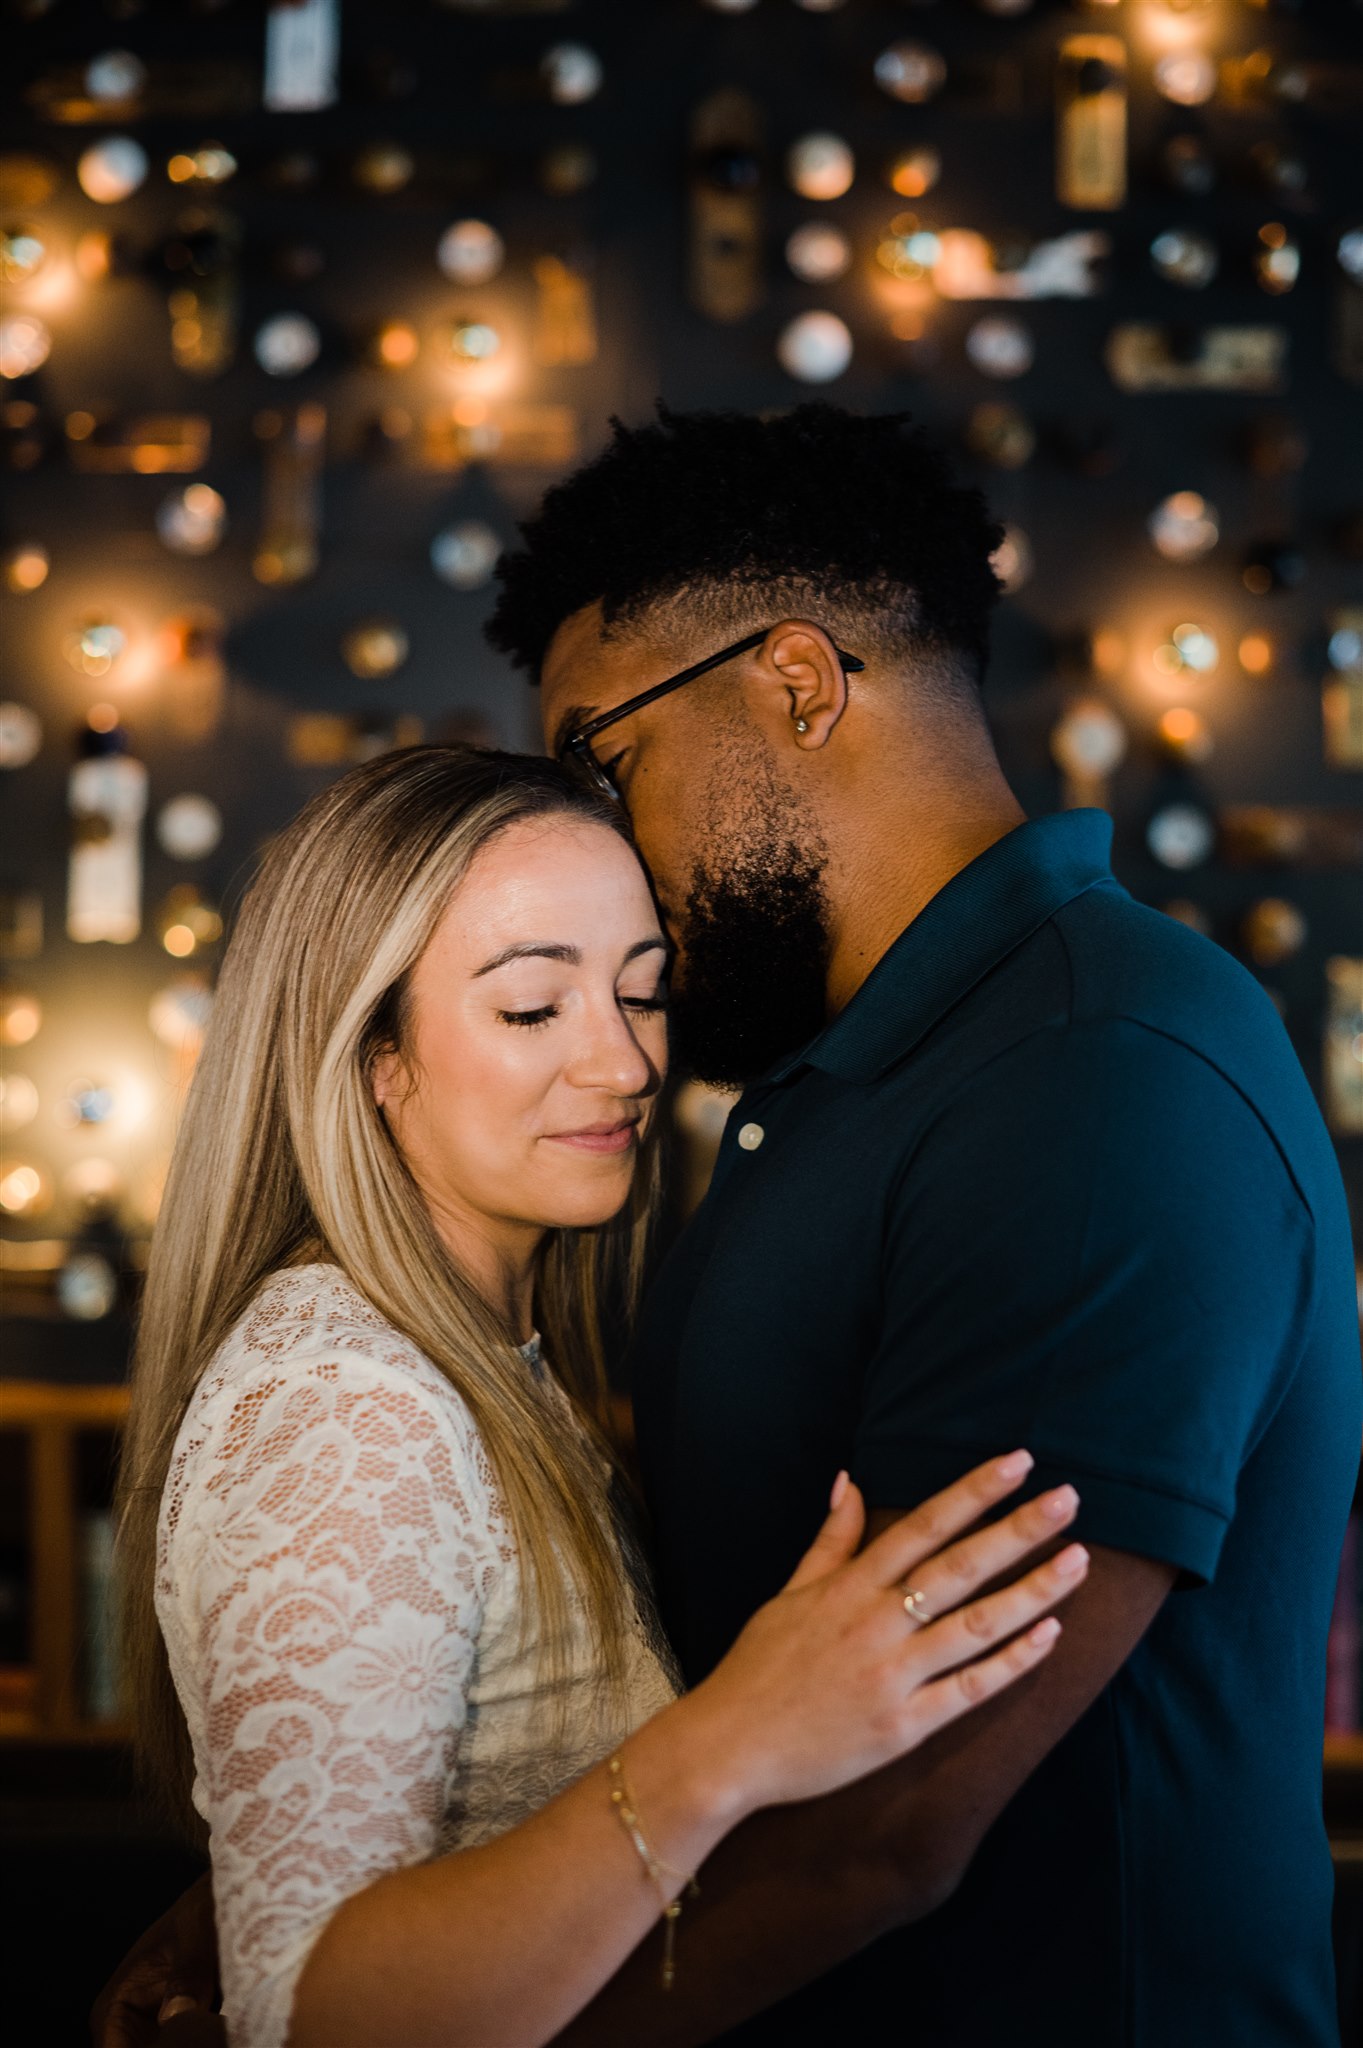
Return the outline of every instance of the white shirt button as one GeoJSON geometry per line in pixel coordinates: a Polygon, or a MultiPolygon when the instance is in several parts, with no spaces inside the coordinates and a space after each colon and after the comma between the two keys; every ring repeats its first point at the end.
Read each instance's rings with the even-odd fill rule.
{"type": "Polygon", "coordinates": [[[765,1134],[762,1126],[754,1122],[749,1122],[741,1127],[737,1136],[737,1143],[743,1149],[750,1152],[755,1150],[762,1144],[765,1134]]]}

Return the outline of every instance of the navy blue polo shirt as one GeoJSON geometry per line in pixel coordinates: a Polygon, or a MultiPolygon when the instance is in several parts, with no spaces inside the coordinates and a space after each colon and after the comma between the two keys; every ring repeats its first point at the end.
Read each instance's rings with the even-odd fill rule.
{"type": "Polygon", "coordinates": [[[780,1587],[821,1521],[835,1470],[846,1464],[874,1507],[908,1507],[984,1458],[1024,1444],[1036,1455],[1035,1488],[1069,1479],[1082,1491],[1081,1537],[1175,1565],[1178,1585],[1130,1661],[994,1824],[954,1898],[732,2036],[746,2044],[894,2040],[951,2048],[1034,2040],[1051,2048],[1321,2048],[1337,2039],[1330,1943],[1331,1867],[1320,1814],[1324,1651],[1341,1538],[1358,1468],[1363,1408],[1351,1246],[1337,1163],[1313,1099],[1271,1003],[1227,953],[1129,897],[1110,875],[1107,816],[1084,810],[1021,825],[956,876],[905,931],[845,1009],[802,1054],[746,1092],[730,1116],[710,1193],[661,1271],[636,1338],[634,1380],[643,1469],[656,1523],[662,1615],[692,1683],[711,1670],[754,1609],[780,1587]]]}

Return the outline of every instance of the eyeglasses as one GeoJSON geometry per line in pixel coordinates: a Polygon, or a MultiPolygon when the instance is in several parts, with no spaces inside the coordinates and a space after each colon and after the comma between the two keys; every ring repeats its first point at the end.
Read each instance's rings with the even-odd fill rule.
{"type": "MultiPolygon", "coordinates": [[[[728,661],[761,645],[771,630],[769,626],[751,634],[639,694],[568,734],[557,751],[558,762],[583,774],[596,790],[622,803],[622,794],[592,751],[592,740],[605,729],[728,661]]],[[[835,646],[834,650],[845,674],[864,670],[865,662],[835,646]]]]}

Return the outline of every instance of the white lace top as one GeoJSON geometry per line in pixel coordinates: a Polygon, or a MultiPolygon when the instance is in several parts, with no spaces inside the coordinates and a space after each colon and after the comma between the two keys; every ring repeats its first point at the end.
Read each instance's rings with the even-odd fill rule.
{"type": "MultiPolygon", "coordinates": [[[[481,1440],[464,1402],[426,1357],[375,1312],[334,1266],[317,1264],[274,1274],[220,1349],[194,1393],[177,1441],[160,1509],[156,1606],[195,1755],[194,1803],[209,1825],[225,2010],[232,2048],[279,2048],[286,2038],[295,1986],[310,1949],[337,1905],[385,1872],[487,1840],[523,1820],[673,1697],[672,1684],[640,1620],[624,1709],[611,1713],[584,1640],[569,1689],[566,1749],[549,1749],[550,1703],[536,1685],[533,1648],[520,1648],[521,1588],[517,1559],[481,1440]]],[[[527,1346],[526,1364],[572,1424],[566,1398],[527,1346]]]]}

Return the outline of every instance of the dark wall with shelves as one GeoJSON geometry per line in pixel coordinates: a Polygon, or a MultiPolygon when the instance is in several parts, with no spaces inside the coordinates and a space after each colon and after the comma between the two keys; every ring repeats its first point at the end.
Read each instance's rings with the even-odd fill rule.
{"type": "MultiPolygon", "coordinates": [[[[1306,945],[1270,975],[1305,1063],[1318,1072],[1324,959],[1363,952],[1363,914],[1354,870],[1162,870],[1144,846],[1149,814],[1167,800],[1357,806],[1358,777],[1324,765],[1319,722],[1327,617],[1363,591],[1339,533],[1363,512],[1363,398],[1331,358],[1339,233],[1362,220],[1363,12],[1348,0],[1273,10],[1229,0],[1194,8],[849,4],[826,12],[772,0],[732,15],[686,0],[523,9],[346,0],[338,104],[312,114],[260,110],[261,7],[20,2],[8,16],[7,147],[45,158],[59,178],[45,205],[7,209],[50,239],[50,358],[4,396],[35,409],[41,459],[7,479],[4,537],[47,547],[52,573],[32,594],[3,593],[5,694],[38,712],[47,733],[37,760],[6,775],[5,883],[42,892],[44,950],[6,970],[44,1001],[45,1029],[15,1061],[37,1081],[43,1111],[6,1149],[41,1152],[58,1197],[41,1230],[69,1230],[75,1213],[61,1183],[96,1135],[53,1131],[50,1101],[103,1056],[153,1097],[116,1166],[134,1228],[150,1215],[168,1134],[175,1062],[148,1040],[145,1007],[169,973],[150,914],[177,882],[230,902],[262,841],[327,774],[287,759],[287,721],[299,710],[418,717],[428,734],[480,725],[512,743],[534,743],[533,698],[479,637],[488,593],[451,590],[431,571],[430,538],[453,520],[483,519],[505,538],[554,471],[495,459],[450,475],[423,467],[412,452],[424,412],[459,393],[438,356],[441,324],[470,309],[497,320],[517,399],[569,407],[583,453],[599,444],[611,412],[640,418],[659,394],[675,406],[783,407],[808,394],[776,362],[776,336],[795,313],[826,305],[850,326],[854,360],[826,394],[863,409],[909,408],[951,442],[1001,514],[1030,536],[1036,571],[1001,610],[988,700],[1009,774],[1034,812],[1060,800],[1047,737],[1076,680],[1064,664],[1075,637],[1106,627],[1126,640],[1118,671],[1097,685],[1129,729],[1130,748],[1112,783],[1119,874],[1144,899],[1192,898],[1226,944],[1257,897],[1286,895],[1307,917],[1306,945]],[[925,229],[966,226],[998,241],[1097,228],[1112,239],[1099,295],[1015,306],[1035,340],[1034,368],[1006,384],[971,367],[962,339],[988,305],[936,302],[917,341],[896,339],[874,250],[905,202],[883,175],[896,151],[921,142],[941,152],[941,178],[913,207],[925,229]],[[131,947],[75,946],[62,935],[70,733],[102,697],[116,703],[151,774],[151,807],[186,789],[209,794],[226,819],[218,850],[188,867],[147,839],[146,926],[131,947]],[[688,127],[697,103],[725,84],[747,90],[762,114],[763,286],[757,310],[732,326],[706,321],[686,299],[688,127]],[[121,418],[170,410],[207,414],[213,443],[201,474],[227,501],[227,539],[201,560],[170,553],[155,537],[155,509],[182,478],[74,472],[64,424],[76,410],[121,418]],[[1130,193],[1119,211],[1076,215],[1054,197],[1055,51],[1065,35],[1094,30],[1121,35],[1130,50],[1130,193]],[[1288,375],[1281,393],[1119,394],[1102,361],[1115,322],[1277,324],[1288,334],[1288,375]],[[319,568],[293,589],[266,589],[251,574],[261,503],[260,414],[315,398],[328,408],[319,568]],[[127,681],[134,659],[93,682],[62,657],[75,623],[97,612],[124,622],[135,657],[165,619],[199,603],[222,615],[229,682],[217,730],[196,742],[176,733],[173,676],[127,681]],[[193,206],[225,216],[239,240],[239,348],[221,376],[197,379],[172,364],[163,245],[193,206]],[[1152,88],[1152,64],[1172,36],[1228,63],[1257,48],[1316,66],[1309,97],[1239,105],[1173,106],[1152,88]],[[1149,651],[1179,617],[1205,621],[1222,644],[1220,669],[1184,693],[1209,722],[1217,750],[1202,768],[1171,767],[1151,739],[1160,711],[1181,699],[1151,675],[1149,651]],[[594,291],[601,348],[592,364],[544,369],[529,361],[534,258],[547,251],[582,267],[594,291]],[[147,114],[63,125],[40,117],[41,94],[113,45],[149,66],[147,114]],[[1221,544],[1195,565],[1161,562],[1145,533],[1152,507],[1173,490],[1197,490],[1220,510],[1221,544]],[[856,152],[857,178],[843,199],[811,205],[781,175],[787,146],[812,128],[840,133],[856,152]],[[481,292],[451,286],[434,262],[441,230],[464,215],[487,217],[507,240],[507,267],[481,292]],[[151,161],[141,190],[114,206],[88,200],[74,176],[79,153],[110,130],[136,136],[151,161]],[[994,398],[1023,407],[1039,439],[1025,468],[991,471],[961,446],[971,409],[994,398]],[[907,35],[943,52],[947,83],[927,105],[898,105],[872,81],[877,53],[907,35]],[[838,223],[856,252],[847,276],[826,286],[798,282],[781,255],[788,231],[811,216],[838,223]],[[267,376],[250,347],[260,323],[282,310],[307,313],[323,334],[321,359],[299,377],[267,376]],[[345,630],[375,612],[402,623],[411,657],[391,679],[358,681],[339,654],[345,630]],[[1150,239],[1173,224],[1205,231],[1222,254],[1216,280],[1192,293],[1154,274],[1150,239]],[[550,105],[534,82],[548,44],[581,39],[603,63],[601,91],[579,106],[550,105]],[[1276,218],[1301,246],[1301,280],[1286,296],[1265,296],[1250,268],[1258,227],[1276,218]],[[1174,195],[1160,172],[1160,147],[1173,132],[1204,137],[1218,174],[1206,196],[1174,195]],[[1298,587],[1256,599],[1240,581],[1247,546],[1287,538],[1306,562],[1298,587]],[[233,180],[207,193],[168,182],[167,159],[213,139],[239,160],[233,180]],[[1306,449],[1303,466],[1266,477],[1248,467],[1245,437],[1266,421],[1286,421],[1306,449]],[[192,113],[159,106],[157,82],[180,65],[225,106],[243,80],[241,110],[192,113]],[[382,142],[411,154],[410,182],[383,197],[356,183],[356,159],[382,142]],[[566,198],[543,189],[545,153],[573,144],[592,152],[595,181],[566,198]],[[422,343],[411,369],[385,372],[365,359],[375,328],[408,320],[422,343]],[[85,283],[70,268],[80,235],[112,234],[116,275],[85,283]],[[1301,160],[1303,190],[1267,192],[1254,152],[1266,144],[1301,160]],[[1267,677],[1243,675],[1233,649],[1251,631],[1271,635],[1278,657],[1267,677]],[[281,187],[279,160],[303,154],[316,169],[304,190],[281,187]],[[397,408],[418,423],[404,441],[376,435],[374,420],[397,408]],[[321,268],[304,282],[279,272],[301,245],[321,268]],[[1083,475],[1075,453],[1099,444],[1103,475],[1083,475]]],[[[1358,1204],[1360,1142],[1341,1147],[1358,1204]]]]}

